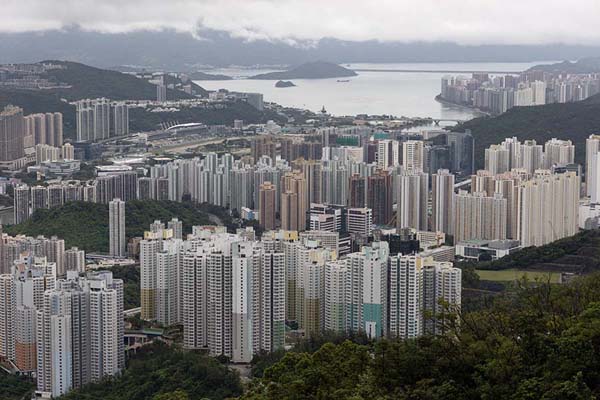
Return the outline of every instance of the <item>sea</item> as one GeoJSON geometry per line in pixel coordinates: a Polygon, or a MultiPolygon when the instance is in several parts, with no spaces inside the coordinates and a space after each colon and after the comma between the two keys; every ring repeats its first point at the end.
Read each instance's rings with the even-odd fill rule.
{"type": "Polygon", "coordinates": [[[265,101],[277,103],[286,106],[307,109],[317,112],[324,107],[328,113],[335,115],[355,115],[360,114],[381,115],[385,114],[400,117],[430,117],[435,119],[466,120],[483,115],[470,108],[440,103],[434,99],[440,92],[442,77],[448,75],[460,75],[469,76],[471,71],[491,71],[495,73],[511,73],[523,71],[535,65],[556,62],[554,61],[537,61],[528,63],[369,63],[339,64],[347,68],[357,70],[358,76],[346,78],[320,79],[292,79],[296,87],[276,88],[275,81],[246,79],[250,76],[262,73],[275,71],[278,69],[233,67],[204,70],[204,72],[232,76],[235,80],[221,81],[194,81],[199,85],[208,90],[226,89],[232,91],[263,93],[265,101]]]}

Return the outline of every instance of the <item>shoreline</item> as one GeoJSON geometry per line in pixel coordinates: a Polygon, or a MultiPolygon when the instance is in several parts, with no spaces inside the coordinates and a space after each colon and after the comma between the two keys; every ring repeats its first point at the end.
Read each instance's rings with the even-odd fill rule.
{"type": "MultiPolygon", "coordinates": [[[[467,110],[474,111],[480,114],[483,114],[480,116],[487,116],[492,118],[493,114],[489,112],[483,111],[480,109],[462,104],[455,103],[442,98],[440,93],[434,97],[434,100],[440,103],[441,104],[455,107],[462,108],[467,110]]],[[[477,118],[479,117],[474,117],[477,118]]]]}

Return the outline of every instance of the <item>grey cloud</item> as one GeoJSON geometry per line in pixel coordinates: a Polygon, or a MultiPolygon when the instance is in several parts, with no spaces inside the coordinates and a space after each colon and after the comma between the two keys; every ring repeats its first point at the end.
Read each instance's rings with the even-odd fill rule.
{"type": "Polygon", "coordinates": [[[600,44],[600,31],[597,26],[600,10],[599,0],[449,0],[205,0],[3,0],[0,15],[0,31],[9,32],[40,31],[75,25],[87,30],[113,33],[168,28],[199,34],[198,27],[228,32],[233,36],[251,40],[266,39],[305,43],[325,37],[347,40],[418,41],[451,41],[463,44],[541,44],[561,42],[571,44],[600,44]]]}

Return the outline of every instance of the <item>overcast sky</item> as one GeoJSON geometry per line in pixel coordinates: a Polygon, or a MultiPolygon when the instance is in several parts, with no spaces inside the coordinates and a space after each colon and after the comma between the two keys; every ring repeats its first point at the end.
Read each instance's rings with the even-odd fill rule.
{"type": "Polygon", "coordinates": [[[172,28],[182,31],[197,32],[199,27],[226,31],[237,37],[252,39],[311,40],[329,37],[347,40],[422,41],[452,41],[464,44],[544,44],[551,43],[584,44],[600,44],[600,0],[312,0],[0,0],[0,31],[9,32],[38,31],[78,25],[87,30],[107,32],[125,32],[134,30],[172,28]]]}

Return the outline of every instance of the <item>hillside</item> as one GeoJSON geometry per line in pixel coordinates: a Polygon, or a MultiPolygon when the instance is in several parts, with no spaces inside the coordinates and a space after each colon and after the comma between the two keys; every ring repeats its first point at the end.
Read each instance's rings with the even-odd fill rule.
{"type": "MultiPolygon", "coordinates": [[[[54,235],[64,239],[66,247],[76,246],[89,252],[108,252],[109,246],[108,205],[85,202],[72,202],[59,207],[47,210],[43,209],[37,210],[29,220],[22,224],[6,227],[4,231],[10,234],[44,235],[48,237],[54,235]]],[[[128,238],[142,236],[144,231],[148,230],[151,223],[155,220],[161,220],[165,223],[175,216],[183,222],[184,233],[190,233],[192,225],[199,225],[210,224],[209,216],[193,204],[165,201],[131,201],[126,203],[126,234],[128,238]]]]}
{"type": "Polygon", "coordinates": [[[229,76],[220,74],[211,74],[200,71],[196,71],[188,74],[189,78],[192,80],[232,80],[233,78],[229,76]]]}
{"type": "Polygon", "coordinates": [[[64,400],[83,400],[87,399],[120,400],[183,400],[204,399],[219,400],[230,399],[242,393],[242,386],[238,374],[212,358],[199,352],[184,352],[180,348],[160,342],[156,342],[151,345],[138,349],[129,361],[127,367],[121,376],[98,383],[89,384],[60,398],[64,400]]]}
{"type": "Polygon", "coordinates": [[[332,78],[357,76],[357,74],[353,71],[332,63],[319,61],[315,62],[306,63],[286,71],[274,72],[256,75],[247,79],[274,80],[305,79],[317,79],[332,78]]]}
{"type": "Polygon", "coordinates": [[[481,311],[460,313],[460,323],[454,323],[450,317],[444,327],[447,336],[427,336],[417,339],[400,341],[386,340],[364,344],[347,341],[341,344],[325,344],[316,352],[288,352],[282,359],[266,369],[262,378],[254,380],[242,399],[251,400],[311,399],[400,400],[422,399],[437,400],[503,399],[518,400],[540,399],[549,400],[569,399],[578,400],[596,399],[600,394],[600,323],[600,275],[596,274],[578,279],[567,285],[525,284],[506,295],[497,297],[493,303],[481,311]]]}
{"type": "Polygon", "coordinates": [[[64,135],[67,137],[74,137],[76,132],[75,107],[71,105],[67,102],[62,100],[60,94],[52,91],[39,91],[8,89],[0,89],[0,110],[9,104],[15,105],[23,108],[25,116],[32,113],[55,112],[61,112],[63,115],[63,123],[64,135]]]}
{"type": "Polygon", "coordinates": [[[575,161],[582,164],[585,158],[585,140],[591,134],[600,132],[600,95],[596,95],[580,102],[527,107],[515,107],[496,117],[483,117],[474,119],[453,127],[453,131],[463,131],[469,128],[475,140],[475,165],[478,170],[484,167],[484,150],[492,144],[500,143],[505,138],[515,136],[522,140],[533,139],[542,144],[552,138],[571,139],[575,145],[575,161]]]}
{"type": "MultiPolygon", "coordinates": [[[[65,69],[52,69],[47,72],[47,77],[71,85],[70,89],[52,90],[61,96],[71,100],[104,97],[114,100],[156,100],[156,86],[144,80],[116,71],[97,68],[75,62],[65,61],[52,61],[47,62],[63,65],[65,69]]],[[[181,91],[167,89],[167,99],[182,99],[194,97],[181,91]]],[[[200,95],[206,96],[207,92],[202,89],[200,95]]]]}
{"type": "Polygon", "coordinates": [[[538,65],[532,67],[527,71],[543,71],[551,73],[559,73],[582,74],[595,73],[600,72],[600,57],[586,57],[575,62],[565,61],[559,63],[538,65]]]}

